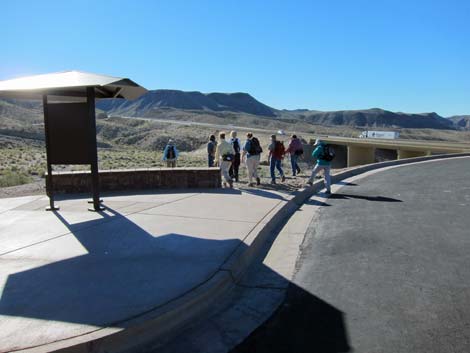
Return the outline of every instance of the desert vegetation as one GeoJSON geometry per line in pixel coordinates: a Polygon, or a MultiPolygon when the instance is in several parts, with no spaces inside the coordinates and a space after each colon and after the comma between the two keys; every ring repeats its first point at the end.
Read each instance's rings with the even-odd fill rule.
{"type": "MultiPolygon", "coordinates": [[[[266,152],[271,133],[283,130],[288,134],[295,132],[307,143],[317,136],[331,135],[350,137],[357,137],[364,128],[347,125],[323,125],[313,124],[301,116],[309,112],[299,111],[277,111],[275,118],[238,112],[175,109],[171,108],[147,109],[141,118],[114,116],[97,110],[97,129],[99,168],[103,170],[116,169],[163,167],[162,152],[169,139],[173,139],[181,155],[177,166],[184,167],[206,166],[206,157],[205,146],[210,134],[217,134],[221,130],[229,132],[234,129],[239,132],[239,137],[242,141],[247,131],[252,131],[259,138],[266,152]]],[[[0,101],[0,187],[10,186],[38,181],[44,177],[46,169],[46,159],[44,141],[44,127],[42,123],[42,110],[39,103],[20,103],[0,101]]],[[[462,142],[470,142],[470,131],[446,129],[417,129],[393,128],[401,133],[401,138],[410,139],[462,142]]],[[[53,170],[82,170],[89,167],[81,165],[55,165],[53,170]]],[[[265,152],[261,164],[261,174],[268,176],[265,152]]],[[[289,136],[280,136],[281,140],[287,140],[289,136]]],[[[246,171],[241,167],[242,178],[246,171]]]]}

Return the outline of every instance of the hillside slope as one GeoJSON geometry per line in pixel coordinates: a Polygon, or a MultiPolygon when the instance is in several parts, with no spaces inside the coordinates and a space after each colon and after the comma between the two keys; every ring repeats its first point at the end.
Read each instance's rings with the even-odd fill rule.
{"type": "Polygon", "coordinates": [[[29,123],[33,122],[34,123],[39,121],[39,118],[42,122],[42,104],[35,102],[22,102],[14,100],[0,100],[0,116],[3,124],[7,120],[26,123],[27,122],[29,123]]]}
{"type": "Polygon", "coordinates": [[[449,118],[449,120],[451,120],[457,128],[465,130],[470,130],[470,115],[461,115],[459,116],[454,116],[449,118]]]}
{"type": "Polygon", "coordinates": [[[455,129],[453,122],[440,116],[435,113],[411,114],[390,112],[382,109],[374,108],[375,109],[361,110],[322,112],[310,112],[301,114],[304,120],[314,124],[327,125],[342,125],[372,128],[420,128],[443,129],[455,129]]]}
{"type": "Polygon", "coordinates": [[[129,101],[116,99],[108,100],[102,100],[97,103],[97,107],[106,111],[111,114],[133,116],[149,116],[154,110],[162,108],[169,108],[189,110],[224,111],[236,112],[269,117],[276,117],[276,110],[258,101],[246,93],[214,93],[204,94],[200,92],[187,92],[176,90],[153,90],[135,100],[129,101]]]}
{"type": "MultiPolygon", "coordinates": [[[[277,126],[283,129],[287,128],[283,124],[290,124],[290,129],[296,129],[293,125],[313,126],[320,126],[366,129],[413,129],[466,130],[470,129],[470,116],[457,116],[446,119],[435,113],[412,114],[397,112],[393,112],[377,108],[364,110],[332,111],[327,112],[304,110],[276,110],[258,101],[250,95],[243,93],[235,93],[231,94],[217,93],[186,92],[174,90],[157,90],[151,91],[137,99],[132,101],[117,99],[97,100],[97,112],[102,110],[111,116],[143,117],[174,120],[203,121],[210,122],[216,119],[218,124],[223,123],[229,124],[240,123],[245,120],[249,126],[277,126]]],[[[0,100],[0,128],[12,128],[42,122],[42,108],[40,102],[29,102],[9,100],[0,100]]]]}
{"type": "Polygon", "coordinates": [[[246,93],[214,93],[204,94],[200,92],[187,92],[175,90],[154,90],[133,101],[117,100],[102,100],[97,103],[97,107],[111,115],[149,117],[161,116],[162,110],[167,109],[201,112],[228,112],[248,114],[265,118],[300,120],[314,125],[341,126],[372,128],[414,128],[451,129],[455,128],[453,121],[444,118],[435,113],[411,114],[396,112],[392,112],[377,108],[364,110],[336,111],[327,112],[303,110],[277,110],[262,103],[246,93]]]}

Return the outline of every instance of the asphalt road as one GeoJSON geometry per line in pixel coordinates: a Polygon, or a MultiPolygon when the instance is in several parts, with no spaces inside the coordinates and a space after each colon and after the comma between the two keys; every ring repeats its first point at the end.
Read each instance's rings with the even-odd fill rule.
{"type": "MultiPolygon", "coordinates": [[[[199,126],[225,130],[234,130],[232,129],[244,131],[259,132],[269,134],[276,133],[276,129],[264,129],[251,127],[241,126],[237,126],[229,124],[228,125],[207,123],[195,121],[183,120],[176,120],[155,118],[133,117],[124,116],[121,118],[132,119],[136,119],[156,122],[187,126],[199,126]]],[[[284,134],[288,134],[288,132],[284,131],[284,134]]]]}
{"type": "Polygon", "coordinates": [[[312,221],[303,244],[294,281],[290,286],[286,300],[273,317],[232,352],[298,352],[425,353],[470,353],[470,158],[406,166],[374,174],[342,188],[325,201],[317,219],[312,221]]]}

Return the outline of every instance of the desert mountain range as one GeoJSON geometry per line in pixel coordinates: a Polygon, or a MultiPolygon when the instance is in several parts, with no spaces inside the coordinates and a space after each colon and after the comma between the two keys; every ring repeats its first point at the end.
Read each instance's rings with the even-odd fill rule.
{"type": "MultiPolygon", "coordinates": [[[[279,110],[262,103],[247,93],[214,93],[188,92],[177,90],[166,90],[162,89],[150,91],[136,100],[112,99],[97,101],[97,108],[112,116],[146,117],[165,116],[165,111],[184,111],[189,115],[204,112],[214,113],[223,112],[226,118],[230,120],[230,113],[237,115],[250,115],[265,119],[301,121],[317,125],[361,127],[368,128],[418,128],[470,130],[470,115],[464,115],[445,118],[435,113],[413,114],[409,113],[393,112],[377,108],[358,110],[330,111],[326,112],[302,109],[294,110],[279,110]]],[[[41,113],[40,102],[29,102],[10,100],[0,100],[0,117],[5,118],[9,121],[31,119],[41,113]]]]}
{"type": "Polygon", "coordinates": [[[447,119],[435,113],[412,114],[392,112],[377,108],[362,110],[350,110],[325,112],[301,109],[297,110],[281,110],[270,107],[260,102],[247,93],[214,93],[204,94],[200,92],[187,92],[176,90],[153,90],[133,101],[117,100],[102,100],[96,106],[112,115],[151,117],[157,110],[166,109],[179,109],[197,111],[210,111],[215,112],[222,111],[255,115],[272,119],[287,118],[292,118],[315,124],[332,126],[339,125],[362,127],[428,128],[439,129],[470,128],[459,120],[455,118],[447,119]]]}

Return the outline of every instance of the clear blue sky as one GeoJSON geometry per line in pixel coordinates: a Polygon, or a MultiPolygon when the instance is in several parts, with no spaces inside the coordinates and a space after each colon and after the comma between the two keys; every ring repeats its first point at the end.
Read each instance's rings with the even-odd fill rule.
{"type": "Polygon", "coordinates": [[[277,1],[238,0],[188,1],[171,0],[155,1],[22,1],[1,2],[0,46],[0,80],[27,74],[45,73],[73,69],[128,77],[150,89],[167,88],[208,92],[248,92],[261,101],[276,108],[332,110],[379,107],[393,111],[422,112],[435,111],[441,115],[470,114],[470,0],[393,0],[277,1]]]}

